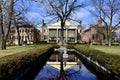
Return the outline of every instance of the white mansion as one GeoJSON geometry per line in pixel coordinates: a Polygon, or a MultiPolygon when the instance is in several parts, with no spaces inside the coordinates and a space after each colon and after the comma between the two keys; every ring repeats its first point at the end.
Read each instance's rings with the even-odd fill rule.
{"type": "MultiPolygon", "coordinates": [[[[46,41],[49,43],[56,43],[60,42],[61,30],[60,21],[54,22],[56,23],[46,24],[44,23],[44,19],[42,22],[42,29],[41,40],[46,41]]],[[[77,43],[78,42],[78,38],[80,41],[79,37],[80,39],[80,35],[82,32],[82,27],[81,26],[82,22],[80,22],[80,25],[77,25],[72,22],[71,22],[67,20],[64,28],[64,42],[69,43],[77,43]]]]}

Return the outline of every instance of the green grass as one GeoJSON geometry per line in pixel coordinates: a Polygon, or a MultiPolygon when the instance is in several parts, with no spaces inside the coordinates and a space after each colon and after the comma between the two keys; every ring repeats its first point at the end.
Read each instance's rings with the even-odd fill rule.
{"type": "Polygon", "coordinates": [[[11,46],[6,48],[8,49],[4,50],[0,50],[0,58],[5,56],[15,54],[19,52],[26,51],[27,51],[31,49],[36,48],[39,46],[43,46],[41,45],[27,45],[25,46],[11,46]]]}
{"type": "Polygon", "coordinates": [[[112,47],[107,46],[97,45],[93,45],[89,48],[93,48],[94,49],[99,50],[108,54],[120,55],[120,46],[110,46],[112,47]]]}

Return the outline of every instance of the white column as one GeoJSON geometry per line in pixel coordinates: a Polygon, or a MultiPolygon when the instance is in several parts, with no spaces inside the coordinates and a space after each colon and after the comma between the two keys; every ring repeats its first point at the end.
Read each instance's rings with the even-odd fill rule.
{"type": "Polygon", "coordinates": [[[58,28],[55,30],[57,30],[56,37],[56,41],[58,44],[58,28]]]}
{"type": "Polygon", "coordinates": [[[48,34],[47,41],[49,44],[49,30],[48,28],[48,34]]]}
{"type": "Polygon", "coordinates": [[[77,43],[77,29],[75,29],[75,43],[77,43]]]}

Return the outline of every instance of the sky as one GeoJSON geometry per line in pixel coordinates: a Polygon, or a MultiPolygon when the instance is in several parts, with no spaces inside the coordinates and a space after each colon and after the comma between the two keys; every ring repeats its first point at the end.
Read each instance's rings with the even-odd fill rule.
{"type": "MultiPolygon", "coordinates": [[[[48,16],[50,17],[46,17],[45,14],[45,10],[43,10],[44,6],[40,6],[39,4],[33,3],[30,5],[30,9],[29,10],[26,14],[27,17],[29,21],[33,22],[35,24],[40,24],[36,26],[39,28],[41,27],[41,22],[43,18],[45,22],[45,23],[49,23],[51,21],[52,17],[48,16]]],[[[90,24],[97,24],[97,20],[89,11],[89,10],[93,10],[93,8],[88,2],[85,7],[80,9],[77,11],[76,12],[75,16],[74,14],[73,17],[76,16],[77,16],[78,19],[80,19],[85,27],[89,27],[90,24]]],[[[90,1],[88,0],[87,0],[85,1],[90,1]]]]}

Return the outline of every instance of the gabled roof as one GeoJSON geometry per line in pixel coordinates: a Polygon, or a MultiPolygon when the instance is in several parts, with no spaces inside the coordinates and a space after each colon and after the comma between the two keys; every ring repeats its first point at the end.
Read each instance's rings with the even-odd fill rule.
{"type": "MultiPolygon", "coordinates": [[[[79,26],[74,23],[68,20],[66,20],[66,24],[64,25],[69,26],[79,26]]],[[[59,21],[52,23],[46,25],[50,26],[60,26],[61,24],[60,20],[59,21]]]]}

